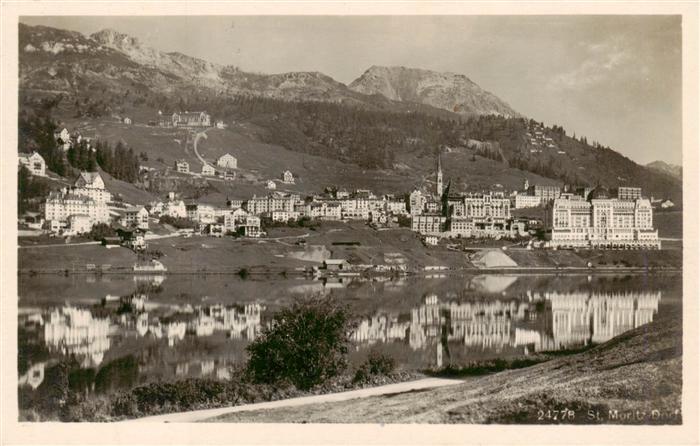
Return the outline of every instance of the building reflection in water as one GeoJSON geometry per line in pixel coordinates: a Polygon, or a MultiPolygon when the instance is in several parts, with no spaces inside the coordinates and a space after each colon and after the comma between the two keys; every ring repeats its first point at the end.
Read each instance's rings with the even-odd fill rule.
{"type": "MultiPolygon", "coordinates": [[[[538,292],[526,291],[515,297],[497,296],[479,299],[458,300],[453,292],[442,299],[436,293],[425,296],[421,304],[407,310],[381,311],[360,320],[350,339],[361,349],[377,344],[397,345],[407,353],[401,360],[439,367],[451,361],[467,361],[484,351],[493,357],[574,348],[604,342],[626,331],[651,322],[657,312],[661,295],[659,291],[625,292],[538,292]]],[[[168,305],[152,303],[144,293],[121,297],[107,296],[101,305],[85,309],[69,306],[25,313],[20,316],[20,326],[29,342],[43,343],[50,354],[49,363],[63,357],[75,357],[82,368],[99,367],[126,354],[134,354],[140,358],[139,370],[159,376],[166,364],[170,374],[178,376],[214,376],[220,378],[230,377],[230,365],[244,358],[244,346],[258,336],[262,330],[265,308],[259,304],[194,306],[188,305],[168,305]]],[[[20,384],[35,388],[42,383],[47,358],[29,362],[20,379],[20,384]]],[[[498,293],[514,283],[508,277],[496,280],[471,281],[468,288],[498,293]]]]}
{"type": "Polygon", "coordinates": [[[89,310],[67,306],[55,309],[49,313],[44,325],[44,342],[50,351],[59,352],[64,355],[70,355],[79,358],[82,362],[83,367],[97,366],[102,362],[105,353],[110,347],[110,319],[94,317],[89,310]]]}
{"type": "Polygon", "coordinates": [[[605,342],[620,334],[650,322],[658,310],[661,292],[655,291],[614,293],[570,292],[527,293],[525,299],[491,299],[465,302],[441,301],[435,293],[425,296],[423,304],[411,309],[409,318],[402,318],[400,314],[384,313],[373,315],[360,321],[352,337],[353,341],[361,345],[399,341],[406,342],[412,350],[433,350],[437,343],[435,363],[439,367],[443,361],[443,348],[447,345],[460,345],[466,348],[498,352],[506,348],[520,349],[522,353],[549,351],[586,346],[605,342]]]}

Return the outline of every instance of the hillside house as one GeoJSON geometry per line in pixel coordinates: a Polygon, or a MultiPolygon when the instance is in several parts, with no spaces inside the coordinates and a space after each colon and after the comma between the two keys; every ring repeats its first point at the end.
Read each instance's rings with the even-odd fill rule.
{"type": "Polygon", "coordinates": [[[149,225],[148,219],[149,215],[145,207],[141,206],[136,206],[125,209],[122,218],[122,224],[127,227],[135,227],[141,229],[148,229],[149,225]]]}
{"type": "Polygon", "coordinates": [[[24,153],[19,153],[19,165],[27,168],[32,175],[39,176],[46,176],[46,165],[45,161],[42,156],[38,153],[34,151],[30,154],[24,153]]]}
{"type": "Polygon", "coordinates": [[[217,166],[224,168],[231,169],[236,169],[237,167],[237,160],[235,157],[228,153],[225,154],[218,158],[217,162],[217,166]]]}
{"type": "Polygon", "coordinates": [[[287,170],[282,173],[282,174],[281,178],[283,183],[288,184],[295,184],[295,180],[294,176],[291,171],[287,170]]]}
{"type": "Polygon", "coordinates": [[[65,127],[59,131],[54,133],[54,138],[59,145],[59,147],[66,151],[70,148],[71,144],[71,136],[69,131],[65,127]]]}
{"type": "Polygon", "coordinates": [[[216,123],[217,130],[218,129],[224,129],[226,128],[226,124],[221,120],[218,120],[216,123]]]}
{"type": "Polygon", "coordinates": [[[175,112],[169,117],[159,116],[159,125],[166,127],[210,127],[210,115],[203,111],[197,112],[190,112],[186,111],[184,112],[175,112]]]}
{"type": "Polygon", "coordinates": [[[276,183],[272,180],[268,180],[266,186],[267,189],[270,190],[276,190],[276,183]]]}
{"type": "Polygon", "coordinates": [[[127,125],[131,125],[132,123],[132,122],[131,118],[127,117],[126,117],[124,118],[123,119],[123,123],[127,125]]]}
{"type": "Polygon", "coordinates": [[[660,206],[665,209],[668,208],[674,207],[676,205],[670,200],[666,200],[662,202],[660,206]]]}
{"type": "Polygon", "coordinates": [[[216,173],[214,167],[208,164],[204,164],[201,171],[202,175],[209,176],[214,176],[216,173]]]}
{"type": "Polygon", "coordinates": [[[184,173],[188,173],[190,172],[190,168],[189,163],[184,160],[176,160],[175,163],[175,168],[177,172],[184,173]]]}

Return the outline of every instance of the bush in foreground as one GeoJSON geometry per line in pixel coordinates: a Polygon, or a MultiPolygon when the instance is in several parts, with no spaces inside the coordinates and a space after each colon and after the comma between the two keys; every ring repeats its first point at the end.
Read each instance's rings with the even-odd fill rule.
{"type": "Polygon", "coordinates": [[[288,382],[303,390],[307,390],[330,379],[345,370],[351,326],[346,308],[338,305],[332,298],[311,298],[297,301],[289,308],[283,310],[276,314],[269,328],[266,328],[258,339],[247,347],[250,356],[246,370],[254,383],[278,384],[288,382]]]}
{"type": "Polygon", "coordinates": [[[363,383],[371,381],[371,378],[375,376],[389,376],[394,370],[396,365],[395,361],[391,356],[374,351],[371,351],[367,359],[358,367],[354,376],[354,382],[359,382],[363,383]]]}

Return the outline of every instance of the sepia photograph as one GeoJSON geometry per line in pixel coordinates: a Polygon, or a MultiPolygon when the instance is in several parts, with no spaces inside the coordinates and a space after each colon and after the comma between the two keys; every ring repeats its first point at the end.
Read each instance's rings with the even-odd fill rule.
{"type": "Polygon", "coordinates": [[[16,269],[3,267],[3,276],[16,281],[16,296],[4,295],[13,323],[10,352],[17,369],[2,371],[16,392],[14,422],[27,426],[150,423],[415,425],[586,425],[683,426],[689,422],[683,396],[697,392],[684,375],[684,337],[698,298],[684,295],[684,278],[697,274],[684,263],[684,249],[697,250],[697,218],[690,222],[694,198],[684,199],[684,177],[698,174],[684,152],[684,16],[680,14],[375,15],[55,14],[47,14],[19,14],[11,41],[16,53],[16,91],[3,87],[4,101],[17,104],[2,142],[7,197],[16,196],[16,206],[3,205],[11,230],[16,269]]]}

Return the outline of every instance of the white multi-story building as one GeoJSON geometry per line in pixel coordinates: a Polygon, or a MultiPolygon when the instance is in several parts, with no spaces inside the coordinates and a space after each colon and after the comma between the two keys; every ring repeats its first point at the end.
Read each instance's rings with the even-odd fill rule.
{"type": "Polygon", "coordinates": [[[184,160],[179,160],[175,161],[175,167],[177,172],[184,173],[188,173],[190,172],[190,168],[189,163],[184,160]]]}
{"type": "Polygon", "coordinates": [[[228,153],[225,154],[218,158],[217,162],[217,166],[224,168],[236,169],[237,167],[237,159],[233,156],[228,153]]]}
{"type": "Polygon", "coordinates": [[[320,202],[310,202],[308,210],[308,216],[312,218],[316,218],[324,220],[342,220],[342,207],[340,203],[336,203],[323,201],[320,202]]]}
{"type": "Polygon", "coordinates": [[[45,161],[41,155],[35,151],[30,154],[24,153],[19,153],[19,164],[27,168],[32,175],[39,176],[46,176],[46,165],[45,161]]]}
{"type": "Polygon", "coordinates": [[[216,211],[214,206],[206,204],[197,203],[185,204],[186,211],[186,215],[188,219],[198,223],[209,224],[216,222],[216,211]]]}
{"type": "Polygon", "coordinates": [[[259,237],[262,235],[261,226],[261,221],[259,217],[251,214],[242,209],[237,209],[225,215],[224,220],[224,231],[234,233],[242,229],[244,235],[248,237],[259,237]]]}
{"type": "Polygon", "coordinates": [[[427,199],[420,190],[414,190],[409,197],[409,206],[411,215],[417,215],[423,213],[426,203],[427,199]]]}
{"type": "Polygon", "coordinates": [[[589,194],[588,200],[576,197],[556,199],[548,210],[545,223],[549,232],[549,247],[559,247],[632,248],[643,248],[660,249],[658,233],[653,227],[653,210],[649,199],[623,200],[609,197],[606,189],[599,186],[589,194]]]}
{"type": "Polygon", "coordinates": [[[81,172],[70,192],[75,195],[89,197],[99,203],[106,203],[112,200],[112,194],[105,188],[105,184],[99,172],[81,172]]]}
{"type": "Polygon", "coordinates": [[[617,198],[621,200],[634,200],[642,198],[642,191],[641,187],[619,187],[617,190],[617,198]]]}
{"type": "Polygon", "coordinates": [[[90,222],[90,226],[99,223],[109,223],[109,212],[105,202],[97,202],[90,197],[68,193],[65,189],[59,192],[52,192],[47,199],[44,206],[44,217],[51,227],[63,227],[72,215],[83,215],[88,217],[90,222]]]}
{"type": "Polygon", "coordinates": [[[514,203],[514,207],[517,209],[536,207],[542,205],[542,198],[532,195],[528,195],[519,193],[515,196],[514,203]]]}
{"type": "Polygon", "coordinates": [[[217,173],[214,167],[208,164],[203,164],[202,167],[201,174],[207,176],[213,176],[217,173]]]}
{"type": "Polygon", "coordinates": [[[122,218],[122,224],[127,227],[136,227],[142,229],[148,229],[149,225],[148,219],[149,215],[148,211],[142,206],[136,206],[125,209],[122,218]]]}
{"type": "Polygon", "coordinates": [[[288,211],[276,210],[271,213],[271,217],[273,221],[282,222],[287,222],[290,220],[296,220],[300,217],[300,213],[295,211],[288,211]]]}
{"type": "Polygon", "coordinates": [[[257,215],[262,215],[277,211],[294,212],[294,205],[300,201],[299,196],[292,194],[276,193],[272,193],[264,197],[258,197],[254,196],[246,202],[245,207],[250,214],[257,215]]]}
{"type": "Polygon", "coordinates": [[[413,215],[411,221],[411,227],[412,231],[425,235],[436,235],[444,233],[445,227],[446,217],[439,214],[421,214],[419,215],[413,215]]]}
{"type": "Polygon", "coordinates": [[[292,172],[288,170],[287,170],[282,173],[281,178],[283,183],[288,184],[295,184],[295,180],[294,176],[292,172]]]}

